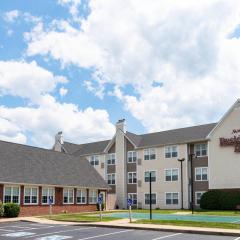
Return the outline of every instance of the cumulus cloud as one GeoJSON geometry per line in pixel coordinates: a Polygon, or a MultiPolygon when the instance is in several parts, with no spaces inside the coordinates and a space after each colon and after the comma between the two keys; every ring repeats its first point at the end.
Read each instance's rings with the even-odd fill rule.
{"type": "Polygon", "coordinates": [[[60,29],[56,25],[50,28],[39,27],[27,34],[28,45],[27,54],[31,56],[39,54],[48,55],[65,65],[70,64],[92,70],[92,82],[87,81],[86,86],[90,90],[99,85],[103,97],[104,87],[108,84],[114,85],[117,98],[121,99],[126,109],[150,131],[177,127],[214,121],[233,103],[238,96],[240,88],[240,38],[230,37],[239,23],[240,2],[236,0],[223,1],[219,0],[207,1],[208,0],[198,1],[193,0],[177,1],[170,0],[162,1],[142,1],[134,0],[112,1],[103,1],[91,0],[89,3],[90,13],[86,20],[82,20],[79,28],[73,27],[64,27],[60,29]],[[129,85],[133,86],[137,94],[127,94],[121,89],[129,85]]]}
{"type": "Polygon", "coordinates": [[[59,93],[61,97],[65,96],[68,92],[68,89],[67,89],[63,87],[62,86],[59,90],[59,93]]]}
{"type": "MultiPolygon", "coordinates": [[[[55,133],[61,130],[63,131],[66,139],[73,142],[78,143],[89,141],[99,140],[109,138],[114,134],[114,127],[109,120],[109,116],[106,110],[94,109],[90,107],[85,109],[80,109],[78,105],[69,103],[58,103],[52,95],[57,86],[69,82],[64,76],[56,76],[49,71],[41,67],[35,62],[28,63],[24,61],[19,62],[15,61],[0,61],[0,98],[6,95],[11,96],[15,96],[26,99],[26,106],[16,107],[8,107],[0,104],[0,139],[14,142],[25,143],[27,142],[39,146],[52,147],[55,133]]],[[[67,89],[60,87],[60,93],[63,97],[67,93],[67,89]]]]}
{"type": "Polygon", "coordinates": [[[14,22],[15,19],[19,17],[20,12],[17,10],[11,10],[13,11],[9,11],[5,13],[3,17],[5,21],[10,22],[14,22]]]}

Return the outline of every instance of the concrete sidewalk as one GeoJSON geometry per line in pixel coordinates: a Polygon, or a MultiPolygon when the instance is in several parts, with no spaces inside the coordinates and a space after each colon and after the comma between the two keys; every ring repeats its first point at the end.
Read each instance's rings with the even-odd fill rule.
{"type": "Polygon", "coordinates": [[[133,229],[146,230],[163,231],[167,231],[181,233],[190,233],[201,234],[214,235],[231,236],[235,236],[239,237],[240,235],[240,230],[229,229],[211,228],[190,227],[178,226],[167,225],[145,224],[138,224],[133,222],[129,224],[129,219],[122,219],[109,222],[70,222],[50,220],[49,219],[34,217],[17,217],[19,218],[4,219],[0,219],[0,224],[5,222],[24,221],[45,224],[56,224],[73,225],[75,226],[80,225],[100,227],[118,228],[133,229]]]}

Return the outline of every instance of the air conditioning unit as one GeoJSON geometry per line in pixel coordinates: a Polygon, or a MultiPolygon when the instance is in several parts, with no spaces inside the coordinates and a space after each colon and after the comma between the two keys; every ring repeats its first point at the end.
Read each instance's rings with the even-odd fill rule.
{"type": "Polygon", "coordinates": [[[142,160],[143,159],[139,158],[137,160],[138,165],[141,165],[142,164],[142,160]]]}
{"type": "Polygon", "coordinates": [[[101,167],[103,170],[104,166],[104,163],[101,163],[101,167]]]}
{"type": "Polygon", "coordinates": [[[138,187],[141,187],[142,185],[142,181],[140,180],[138,180],[138,187]]]}

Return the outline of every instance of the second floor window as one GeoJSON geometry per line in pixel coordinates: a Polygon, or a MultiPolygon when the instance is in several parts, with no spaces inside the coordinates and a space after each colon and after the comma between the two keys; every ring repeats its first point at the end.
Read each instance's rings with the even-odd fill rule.
{"type": "Polygon", "coordinates": [[[137,159],[137,155],[136,151],[128,151],[128,163],[135,163],[137,159]]]}
{"type": "Polygon", "coordinates": [[[110,185],[115,185],[115,173],[111,173],[113,174],[107,174],[107,183],[110,185]]]}
{"type": "Polygon", "coordinates": [[[165,148],[165,158],[173,158],[178,157],[178,155],[177,146],[168,146],[166,147],[165,148]]]}
{"type": "Polygon", "coordinates": [[[136,172],[128,172],[128,183],[130,184],[137,183],[137,176],[136,172]]]}
{"type": "Polygon", "coordinates": [[[90,164],[94,166],[100,165],[99,164],[99,157],[100,156],[94,155],[90,157],[90,164]]]}
{"type": "Polygon", "coordinates": [[[145,149],[144,152],[144,160],[155,160],[156,159],[156,155],[155,150],[154,148],[149,148],[151,149],[145,149]]]}
{"type": "Polygon", "coordinates": [[[195,168],[195,180],[198,181],[207,181],[208,179],[208,168],[206,167],[199,167],[195,168]]]}
{"type": "Polygon", "coordinates": [[[151,180],[152,182],[156,182],[156,171],[146,171],[144,174],[144,176],[145,182],[149,182],[150,180],[150,172],[151,174],[151,180]]]}
{"type": "Polygon", "coordinates": [[[198,157],[207,156],[207,143],[202,143],[200,144],[196,144],[194,145],[195,155],[198,157]]]}
{"type": "Polygon", "coordinates": [[[169,182],[174,181],[178,181],[178,176],[179,172],[178,174],[178,169],[166,169],[165,172],[165,181],[171,181],[169,182]]]}
{"type": "Polygon", "coordinates": [[[112,154],[108,154],[106,155],[107,165],[115,165],[115,153],[110,153],[112,154]]]}

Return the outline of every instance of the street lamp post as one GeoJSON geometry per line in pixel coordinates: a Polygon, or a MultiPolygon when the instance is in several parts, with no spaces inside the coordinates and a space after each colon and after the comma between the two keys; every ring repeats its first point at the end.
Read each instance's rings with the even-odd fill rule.
{"type": "Polygon", "coordinates": [[[192,154],[189,154],[190,165],[191,173],[191,210],[193,215],[194,211],[194,204],[193,200],[194,198],[194,194],[193,185],[194,181],[193,177],[194,179],[193,168],[193,157],[195,157],[195,154],[191,153],[192,154]]]}
{"type": "Polygon", "coordinates": [[[181,164],[181,208],[183,211],[183,161],[185,161],[185,158],[181,158],[183,159],[178,159],[178,160],[181,164]]]}

